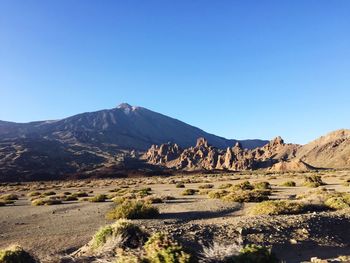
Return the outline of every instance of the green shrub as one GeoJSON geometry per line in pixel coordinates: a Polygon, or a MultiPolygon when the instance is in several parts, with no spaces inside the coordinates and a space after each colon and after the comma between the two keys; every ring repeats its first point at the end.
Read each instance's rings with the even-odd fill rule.
{"type": "Polygon", "coordinates": [[[81,191],[74,193],[71,194],[71,196],[76,197],[88,197],[88,193],[84,192],[79,192],[81,191]]]}
{"type": "Polygon", "coordinates": [[[163,203],[163,199],[159,197],[153,196],[148,196],[143,199],[143,200],[150,203],[154,204],[163,203]]]}
{"type": "Polygon", "coordinates": [[[95,196],[90,198],[89,201],[92,202],[105,202],[107,198],[108,197],[104,194],[99,194],[95,196]]]}
{"type": "Polygon", "coordinates": [[[32,256],[21,247],[17,245],[6,248],[7,249],[1,250],[0,251],[0,263],[34,263],[38,262],[33,258],[35,257],[32,256]]]}
{"type": "Polygon", "coordinates": [[[125,200],[124,202],[119,205],[118,205],[111,211],[107,213],[107,218],[112,219],[118,219],[122,218],[129,219],[148,219],[157,217],[159,214],[159,210],[155,207],[150,204],[150,203],[140,200],[125,200]]]}
{"type": "Polygon", "coordinates": [[[259,182],[257,183],[256,183],[253,185],[254,189],[261,190],[266,190],[271,189],[271,186],[269,182],[259,182]]]}
{"type": "Polygon", "coordinates": [[[255,245],[247,245],[240,251],[239,256],[238,256],[232,261],[235,263],[277,263],[280,261],[274,256],[276,255],[272,254],[270,250],[264,247],[255,245]]]}
{"type": "Polygon", "coordinates": [[[113,232],[113,229],[111,225],[107,225],[109,226],[102,227],[97,231],[93,237],[92,242],[92,248],[95,249],[99,248],[100,247],[105,244],[108,238],[112,236],[113,232]]]}
{"type": "Polygon", "coordinates": [[[293,181],[287,181],[283,183],[282,182],[282,186],[289,187],[295,187],[296,185],[297,184],[293,181]]]}
{"type": "Polygon", "coordinates": [[[339,197],[332,197],[328,199],[327,199],[324,204],[328,207],[335,210],[339,210],[349,208],[349,204],[346,203],[343,198],[339,197]]]}
{"type": "Polygon", "coordinates": [[[305,208],[305,204],[297,202],[288,201],[280,200],[276,200],[272,201],[264,201],[260,203],[255,205],[251,210],[251,214],[256,215],[271,215],[290,214],[296,214],[304,212],[305,208]]]}
{"type": "Polygon", "coordinates": [[[248,190],[250,191],[244,190],[237,190],[237,191],[229,193],[229,194],[224,196],[222,199],[226,201],[239,202],[241,203],[246,202],[261,202],[269,199],[269,197],[270,191],[254,190],[248,190]]]}
{"type": "Polygon", "coordinates": [[[322,180],[321,176],[315,175],[310,175],[312,176],[307,176],[305,177],[304,186],[311,187],[315,188],[326,184],[322,181],[322,180]]]}
{"type": "Polygon", "coordinates": [[[347,200],[341,196],[335,196],[327,199],[324,203],[326,206],[332,209],[337,210],[345,209],[350,207],[349,204],[349,200],[347,200]]]}
{"type": "Polygon", "coordinates": [[[36,206],[49,205],[53,205],[62,204],[62,201],[59,199],[54,199],[46,198],[44,199],[36,199],[32,201],[32,205],[36,206]]]}
{"type": "Polygon", "coordinates": [[[205,184],[201,185],[197,188],[202,189],[210,189],[214,187],[214,185],[212,184],[205,184]]]}
{"type": "Polygon", "coordinates": [[[253,184],[252,186],[251,183],[249,181],[245,181],[241,183],[233,186],[233,188],[232,186],[233,190],[253,190],[254,188],[253,184]]]}
{"type": "Polygon", "coordinates": [[[185,196],[190,195],[195,195],[198,191],[199,190],[191,189],[187,189],[183,191],[182,194],[183,195],[185,196]]]}
{"type": "Polygon", "coordinates": [[[147,235],[136,225],[132,223],[132,221],[124,219],[118,219],[114,224],[103,227],[99,229],[93,237],[91,244],[92,249],[97,249],[103,246],[108,240],[119,236],[120,238],[119,244],[114,244],[118,247],[126,248],[137,248],[142,246],[147,238],[147,235]]]}
{"type": "Polygon", "coordinates": [[[5,195],[1,195],[0,198],[1,199],[7,201],[9,201],[18,200],[18,196],[15,194],[3,194],[5,195]]]}
{"type": "Polygon", "coordinates": [[[208,193],[208,197],[214,199],[220,199],[227,195],[229,192],[225,190],[221,189],[223,190],[217,190],[211,191],[208,193]]]}
{"type": "Polygon", "coordinates": [[[144,197],[153,194],[151,193],[152,189],[150,188],[144,188],[142,189],[141,189],[134,191],[137,195],[138,196],[142,198],[144,197]]]}
{"type": "Polygon", "coordinates": [[[154,263],[190,263],[190,255],[184,252],[182,247],[178,243],[173,240],[167,235],[164,233],[157,233],[152,235],[146,243],[144,247],[146,254],[146,258],[147,262],[154,263]]]}

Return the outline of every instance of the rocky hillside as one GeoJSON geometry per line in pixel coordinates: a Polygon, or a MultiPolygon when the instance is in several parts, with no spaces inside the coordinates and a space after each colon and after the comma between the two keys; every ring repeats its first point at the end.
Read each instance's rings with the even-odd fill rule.
{"type": "Polygon", "coordinates": [[[225,150],[219,149],[210,145],[206,139],[202,138],[198,139],[195,147],[191,147],[186,149],[182,149],[176,144],[169,143],[158,146],[154,145],[144,154],[143,158],[149,163],[175,169],[192,170],[229,170],[233,171],[246,170],[270,167],[277,162],[294,158],[297,151],[300,147],[299,145],[289,144],[285,144],[281,137],[277,137],[262,147],[251,150],[243,148],[241,144],[237,142],[233,147],[229,147],[225,150]]]}
{"type": "MultiPolygon", "coordinates": [[[[161,144],[170,141],[176,143],[182,147],[188,147],[192,145],[198,137],[204,137],[214,146],[220,148],[225,148],[237,141],[235,140],[230,140],[209,133],[180,121],[141,107],[135,107],[124,103],[113,109],[80,114],[60,120],[54,121],[43,121],[27,123],[22,123],[0,122],[0,140],[8,139],[27,138],[43,138],[55,140],[70,144],[75,143],[80,143],[89,144],[95,146],[103,146],[113,145],[119,149],[136,150],[146,150],[153,144],[161,144]]],[[[241,142],[244,147],[249,148],[253,148],[264,145],[267,141],[257,140],[245,140],[241,142]]]]}
{"type": "Polygon", "coordinates": [[[325,168],[350,168],[350,130],[343,129],[332,132],[313,141],[303,146],[297,153],[297,157],[307,163],[313,166],[325,168]]]}

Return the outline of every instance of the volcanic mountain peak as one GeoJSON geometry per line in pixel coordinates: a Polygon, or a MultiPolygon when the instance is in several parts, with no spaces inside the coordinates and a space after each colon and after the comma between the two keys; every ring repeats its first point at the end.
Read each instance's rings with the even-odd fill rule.
{"type": "Polygon", "coordinates": [[[141,107],[135,106],[131,106],[130,104],[126,103],[122,103],[118,105],[117,108],[118,109],[122,110],[122,112],[123,110],[125,114],[129,114],[131,112],[136,110],[140,108],[141,107]]]}

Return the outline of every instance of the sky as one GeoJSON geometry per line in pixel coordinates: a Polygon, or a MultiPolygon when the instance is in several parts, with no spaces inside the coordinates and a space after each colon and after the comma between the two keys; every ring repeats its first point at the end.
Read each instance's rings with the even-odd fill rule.
{"type": "Polygon", "coordinates": [[[304,144],[335,129],[349,128],[350,99],[350,0],[287,0],[281,1],[263,0],[127,0],[51,0],[0,0],[0,120],[23,122],[38,120],[59,119],[83,112],[112,108],[123,102],[144,107],[181,120],[211,133],[229,138],[242,139],[252,138],[269,139],[279,135],[289,142],[304,144]]]}

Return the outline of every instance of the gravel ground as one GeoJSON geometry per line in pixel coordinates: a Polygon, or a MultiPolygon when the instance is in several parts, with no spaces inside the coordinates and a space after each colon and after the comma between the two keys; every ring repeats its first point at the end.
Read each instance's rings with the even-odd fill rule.
{"type": "MultiPolygon", "coordinates": [[[[190,248],[196,252],[200,251],[201,247],[216,242],[223,244],[241,243],[245,244],[252,243],[270,246],[279,258],[288,263],[305,261],[315,256],[322,258],[336,257],[340,255],[350,255],[350,211],[334,212],[323,212],[298,215],[268,216],[248,216],[246,212],[254,203],[243,204],[223,202],[219,200],[209,199],[204,195],[181,196],[182,189],[176,188],[174,184],[157,184],[148,185],[156,195],[170,195],[177,198],[158,205],[161,212],[160,218],[149,220],[135,220],[150,233],[157,231],[167,231],[184,243],[185,247],[190,248]]],[[[105,219],[106,212],[114,206],[112,202],[95,203],[85,202],[73,202],[52,206],[31,206],[26,195],[28,191],[19,191],[20,199],[15,204],[0,208],[0,247],[5,247],[11,244],[16,243],[36,254],[43,262],[49,262],[53,255],[62,254],[68,254],[87,243],[95,232],[102,226],[112,222],[105,219]]],[[[269,180],[273,185],[275,199],[285,199],[311,190],[301,186],[302,177],[274,177],[269,180]],[[295,180],[299,186],[290,188],[278,186],[283,182],[290,179],[295,180]]],[[[91,190],[95,193],[106,193],[116,187],[115,181],[106,181],[100,182],[93,182],[88,186],[82,183],[82,187],[75,189],[61,188],[57,193],[66,191],[91,190]]],[[[323,179],[327,182],[327,188],[342,191],[349,191],[348,187],[342,185],[343,178],[328,176],[323,179]]],[[[217,182],[215,177],[211,182],[216,189],[220,184],[229,182],[235,184],[248,178],[244,178],[217,182]]],[[[197,189],[202,183],[186,183],[186,188],[197,189]]],[[[129,187],[134,188],[144,187],[143,179],[138,179],[138,183],[129,187]]],[[[253,177],[251,181],[263,181],[267,178],[253,177]]],[[[4,193],[4,188],[0,188],[0,193],[4,193]]]]}

